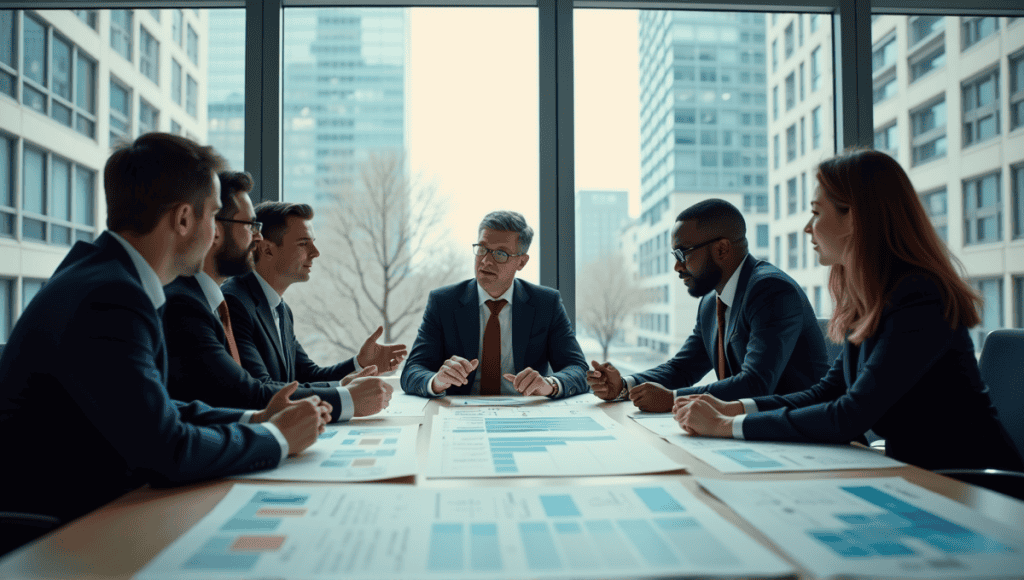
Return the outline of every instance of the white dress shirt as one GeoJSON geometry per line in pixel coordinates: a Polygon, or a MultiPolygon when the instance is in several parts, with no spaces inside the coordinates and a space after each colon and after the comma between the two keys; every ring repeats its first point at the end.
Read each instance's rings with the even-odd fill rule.
{"type": "MultiPolygon", "coordinates": [[[[134,246],[113,231],[108,230],[112,237],[119,242],[128,254],[140,277],[144,290],[151,301],[155,309],[159,309],[167,301],[159,277],[150,265],[134,246]]],[[[287,457],[289,450],[288,442],[281,431],[273,424],[267,422],[260,425],[271,433],[281,448],[281,462],[287,457]]],[[[249,424],[255,411],[244,411],[238,422],[249,424]]]]}
{"type": "MultiPolygon", "coordinates": [[[[265,297],[268,303],[274,322],[274,326],[278,334],[279,339],[284,347],[284,341],[281,335],[281,325],[278,314],[277,307],[284,299],[254,270],[254,274],[264,292],[265,297]]],[[[354,417],[354,401],[350,392],[347,387],[341,387],[340,380],[336,388],[340,396],[342,408],[339,415],[338,422],[347,421],[354,417]]],[[[355,371],[358,372],[362,370],[355,356],[352,358],[355,367],[355,371]]]]}

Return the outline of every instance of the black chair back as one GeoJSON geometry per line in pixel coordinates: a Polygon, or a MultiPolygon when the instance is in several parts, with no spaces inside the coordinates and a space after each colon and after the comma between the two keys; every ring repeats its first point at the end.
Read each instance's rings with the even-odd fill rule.
{"type": "Polygon", "coordinates": [[[1024,456],[1024,329],[1001,329],[993,331],[987,335],[980,357],[979,364],[982,378],[989,390],[989,395],[999,415],[1000,420],[1008,431],[1022,456],[1024,456]]]}

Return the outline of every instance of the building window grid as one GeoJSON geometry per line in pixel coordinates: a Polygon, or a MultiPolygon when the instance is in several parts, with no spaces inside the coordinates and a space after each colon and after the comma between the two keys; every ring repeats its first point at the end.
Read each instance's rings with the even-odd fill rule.
{"type": "Polygon", "coordinates": [[[811,89],[811,93],[815,92],[820,88],[822,71],[821,70],[820,53],[821,55],[821,47],[819,46],[812,51],[810,57],[810,73],[811,77],[810,81],[811,89]]]}
{"type": "Polygon", "coordinates": [[[944,31],[945,23],[945,17],[941,16],[920,16],[908,18],[909,40],[908,47],[912,47],[939,32],[944,31]]]}
{"type": "Polygon", "coordinates": [[[948,223],[947,192],[945,188],[938,189],[920,194],[922,204],[936,232],[943,241],[948,241],[948,223]]]}
{"type": "Polygon", "coordinates": [[[189,59],[194,65],[198,65],[199,61],[199,42],[198,35],[194,28],[189,23],[187,26],[187,54],[189,59]]]}
{"type": "Polygon", "coordinates": [[[970,17],[968,18],[961,18],[961,28],[962,50],[965,51],[982,40],[996,33],[999,29],[999,17],[970,17]]]}
{"type": "Polygon", "coordinates": [[[1011,190],[1013,221],[1013,239],[1024,239],[1024,163],[1010,167],[1011,183],[1011,190]]]}
{"type": "Polygon", "coordinates": [[[1000,134],[999,103],[999,72],[997,68],[980,75],[962,84],[963,126],[963,144],[965,148],[977,143],[984,142],[1000,134]]]}
{"type": "Polygon", "coordinates": [[[5,180],[13,189],[16,147],[20,141],[22,145],[21,181],[22,187],[21,203],[15,208],[14,199],[10,199],[10,207],[0,207],[0,215],[9,215],[11,220],[21,222],[20,236],[16,236],[14,231],[0,234],[18,239],[64,246],[69,246],[77,240],[93,240],[97,232],[95,227],[96,171],[37,146],[28,144],[17,138],[0,138],[5,140],[10,151],[9,158],[5,165],[8,169],[10,179],[5,180]]]}
{"type": "Polygon", "coordinates": [[[938,99],[910,112],[911,128],[912,165],[914,166],[946,156],[947,149],[946,126],[946,110],[945,95],[938,99]]]}
{"type": "Polygon", "coordinates": [[[944,34],[926,47],[920,50],[913,56],[909,59],[910,77],[910,82],[913,83],[919,79],[945,66],[946,59],[944,34]]]}
{"type": "Polygon", "coordinates": [[[120,55],[130,62],[132,61],[132,48],[134,15],[132,10],[110,10],[110,46],[120,55]]]}
{"type": "Polygon", "coordinates": [[[1022,51],[1010,56],[1008,60],[1010,81],[1009,93],[1010,125],[1010,130],[1014,130],[1024,125],[1024,51],[1022,51]]]}
{"type": "Polygon", "coordinates": [[[996,172],[963,181],[964,245],[970,245],[997,242],[1002,240],[1002,202],[1000,173],[996,172]]]}
{"type": "Polygon", "coordinates": [[[155,83],[159,85],[159,42],[147,31],[145,27],[140,26],[140,49],[139,68],[141,73],[155,83]]]}

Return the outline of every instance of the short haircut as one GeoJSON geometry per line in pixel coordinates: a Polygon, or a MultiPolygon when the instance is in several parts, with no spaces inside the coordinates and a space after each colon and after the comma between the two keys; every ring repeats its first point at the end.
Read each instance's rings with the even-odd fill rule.
{"type": "Polygon", "coordinates": [[[214,183],[211,174],[226,168],[226,162],[213,147],[199,145],[183,137],[166,133],[146,133],[132,142],[118,146],[108,160],[104,170],[104,185],[107,209],[107,228],[114,232],[130,232],[141,235],[153,232],[163,214],[183,203],[188,203],[200,213],[206,198],[210,193],[214,183]]]}
{"type": "Polygon", "coordinates": [[[256,206],[256,220],[262,222],[261,234],[263,238],[271,241],[276,245],[281,245],[287,229],[287,218],[294,216],[306,220],[312,219],[314,215],[313,207],[307,204],[267,201],[256,206]]]}
{"type": "Polygon", "coordinates": [[[481,221],[478,229],[478,233],[484,229],[499,231],[518,233],[517,252],[521,254],[528,252],[534,233],[533,229],[528,225],[523,215],[518,212],[506,210],[499,210],[487,214],[481,221]]]}
{"type": "Polygon", "coordinates": [[[222,206],[221,210],[217,212],[216,217],[224,219],[229,219],[239,211],[240,207],[236,200],[236,196],[241,193],[247,193],[251,191],[253,186],[253,181],[251,175],[247,172],[221,171],[218,175],[220,181],[221,189],[220,199],[222,206]]]}
{"type": "Polygon", "coordinates": [[[682,211],[678,216],[676,221],[692,221],[697,223],[697,230],[708,235],[719,235],[734,240],[741,238],[745,240],[746,232],[746,224],[741,212],[733,205],[727,201],[720,199],[714,198],[699,202],[682,211]]]}

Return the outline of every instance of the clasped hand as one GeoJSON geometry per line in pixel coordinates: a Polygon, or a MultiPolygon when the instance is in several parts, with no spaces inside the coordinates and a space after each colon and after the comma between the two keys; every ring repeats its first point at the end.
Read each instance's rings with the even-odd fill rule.
{"type": "Polygon", "coordinates": [[[709,394],[703,393],[695,395],[688,395],[676,398],[673,403],[672,410],[673,416],[683,430],[691,435],[732,438],[733,417],[743,414],[743,405],[739,401],[727,402],[723,401],[709,394]]]}

